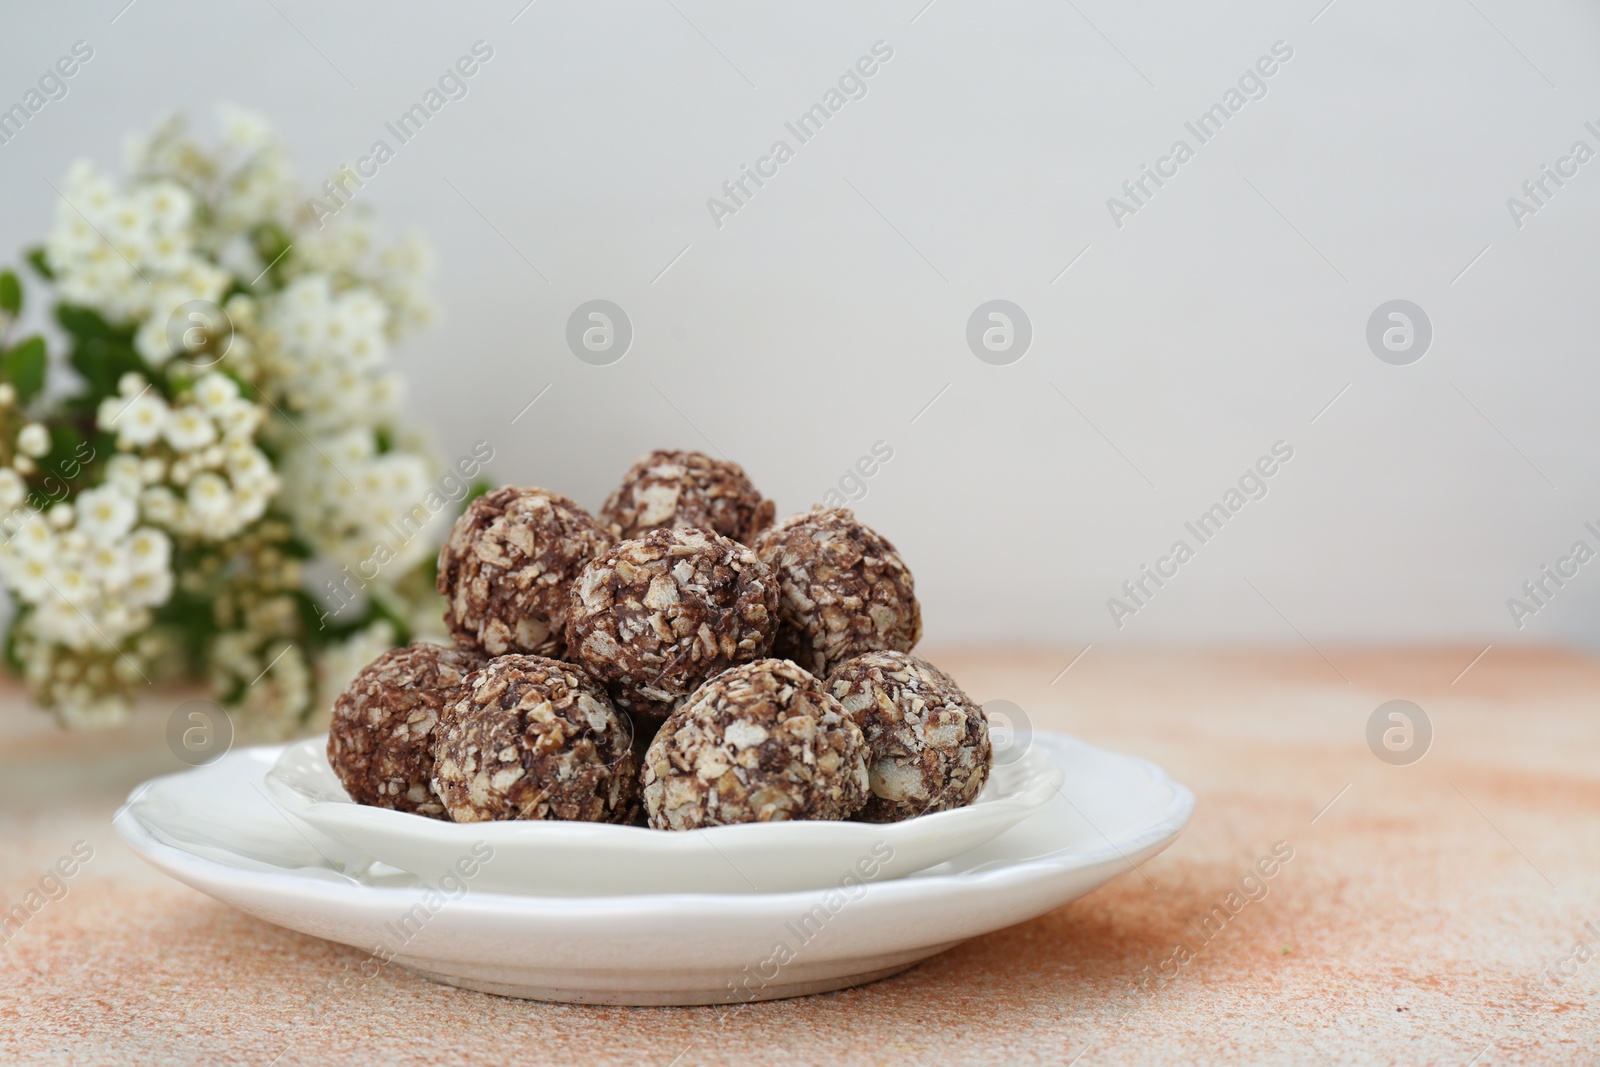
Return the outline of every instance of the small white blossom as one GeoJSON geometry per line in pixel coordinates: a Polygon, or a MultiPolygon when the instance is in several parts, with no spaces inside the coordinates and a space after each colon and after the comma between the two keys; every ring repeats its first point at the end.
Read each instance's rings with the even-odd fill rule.
{"type": "Polygon", "coordinates": [[[100,429],[117,434],[119,448],[133,448],[150,444],[160,438],[167,421],[167,406],[165,400],[152,390],[127,400],[109,397],[102,401],[97,410],[97,423],[100,429]]]}
{"type": "Polygon", "coordinates": [[[131,572],[138,575],[159,573],[167,569],[171,553],[171,541],[160,531],[150,527],[142,527],[134,532],[127,540],[128,560],[131,572]]]}
{"type": "Polygon", "coordinates": [[[204,448],[217,440],[216,426],[202,410],[188,407],[177,407],[169,410],[162,428],[163,435],[173,448],[181,452],[188,452],[204,448]]]}
{"type": "Polygon", "coordinates": [[[91,581],[84,567],[75,560],[65,558],[49,568],[46,579],[49,585],[58,598],[67,605],[75,607],[88,600],[94,591],[91,581]]]}
{"type": "MultiPolygon", "coordinates": [[[[130,335],[147,372],[125,374],[94,411],[96,427],[116,439],[116,455],[80,461],[101,482],[73,496],[74,485],[43,515],[27,510],[28,477],[52,446],[46,426],[26,427],[0,480],[0,509],[10,536],[0,541],[0,580],[28,610],[13,633],[29,684],[72,725],[101,725],[127,714],[122,691],[191,648],[152,620],[179,584],[230,598],[231,622],[205,644],[217,690],[241,693],[241,728],[265,737],[301,729],[313,704],[394,639],[386,623],[364,630],[316,665],[308,661],[298,602],[282,590],[301,581],[279,525],[257,525],[277,502],[297,539],[332,564],[380,568],[369,593],[409,623],[428,596],[421,569],[454,509],[434,485],[435,465],[423,446],[394,431],[401,384],[388,359],[393,340],[429,314],[421,283],[430,263],[420,240],[410,236],[383,250],[356,211],[314,228],[283,146],[260,116],[225,105],[217,110],[222,144],[201,144],[178,114],[128,143],[130,179],[119,184],[84,162],[68,173],[44,247],[60,301],[85,305],[130,335]],[[221,302],[229,292],[226,373],[174,363],[168,320],[189,301],[221,302]],[[248,561],[215,574],[172,569],[192,556],[174,544],[214,543],[223,557],[248,561]]],[[[0,408],[16,404],[15,388],[0,382],[0,408]]]]}
{"type": "Polygon", "coordinates": [[[188,485],[187,503],[194,512],[206,519],[213,519],[224,515],[231,504],[232,498],[227,482],[221,477],[213,473],[207,472],[196,475],[188,485]]]}
{"type": "Polygon", "coordinates": [[[102,542],[117,541],[130,531],[137,517],[137,503],[121,487],[109,484],[80,493],[76,504],[77,528],[94,540],[102,542]]]}
{"type": "Polygon", "coordinates": [[[170,596],[173,586],[173,575],[169,569],[163,567],[158,570],[132,573],[127,585],[127,595],[129,602],[136,606],[145,607],[154,607],[165,603],[170,596]]]}
{"type": "Polygon", "coordinates": [[[0,547],[0,575],[21,599],[29,603],[37,603],[49,596],[51,592],[48,581],[49,563],[46,559],[23,555],[13,543],[7,543],[0,547]]]}
{"type": "Polygon", "coordinates": [[[176,525],[179,515],[179,502],[172,490],[163,486],[153,486],[145,490],[141,495],[141,510],[148,521],[161,526],[170,527],[176,525]]]}
{"type": "Polygon", "coordinates": [[[31,423],[24,426],[18,435],[17,446],[24,453],[35,458],[43,457],[49,452],[51,445],[50,433],[44,426],[37,423],[31,423]]]}
{"type": "Polygon", "coordinates": [[[239,388],[237,383],[226,375],[220,373],[212,372],[201,377],[195,384],[194,394],[201,407],[206,413],[214,416],[225,410],[239,397],[239,388]]]}
{"type": "Polygon", "coordinates": [[[9,513],[23,503],[27,493],[27,486],[23,479],[12,468],[0,468],[0,513],[9,513]]]}
{"type": "Polygon", "coordinates": [[[136,496],[143,485],[143,465],[137,457],[124,453],[111,457],[106,466],[106,484],[115,486],[132,496],[136,496]]]}
{"type": "Polygon", "coordinates": [[[35,511],[20,526],[8,544],[15,547],[16,551],[26,558],[48,559],[54,543],[54,535],[44,518],[35,511]]]}

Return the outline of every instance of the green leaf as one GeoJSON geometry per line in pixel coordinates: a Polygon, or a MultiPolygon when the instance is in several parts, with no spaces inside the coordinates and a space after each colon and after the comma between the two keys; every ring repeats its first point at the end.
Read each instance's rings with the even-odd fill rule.
{"type": "Polygon", "coordinates": [[[14,317],[20,313],[22,306],[22,291],[17,275],[10,269],[0,270],[0,308],[14,317]]]}
{"type": "Polygon", "coordinates": [[[40,391],[44,385],[46,361],[46,349],[43,337],[33,336],[23,341],[0,357],[0,374],[15,387],[22,403],[26,403],[40,391]]]}
{"type": "Polygon", "coordinates": [[[288,592],[296,607],[301,630],[305,636],[302,642],[307,648],[319,648],[333,640],[338,627],[336,622],[330,627],[329,622],[334,620],[324,618],[324,609],[316,600],[303,590],[295,589],[288,592]]]}
{"type": "Polygon", "coordinates": [[[97,454],[86,442],[77,427],[67,422],[54,422],[48,426],[51,433],[51,450],[38,461],[40,469],[66,483],[75,484],[86,479],[87,466],[97,454]]]}
{"type": "MultiPolygon", "coordinates": [[[[261,262],[268,267],[262,273],[268,284],[260,287],[271,291],[281,280],[281,272],[285,265],[285,260],[294,258],[285,255],[293,245],[290,236],[278,223],[268,222],[257,227],[252,234],[256,252],[261,262]]],[[[251,288],[255,288],[262,279],[258,278],[251,288]]]]}
{"type": "Polygon", "coordinates": [[[29,250],[26,254],[26,259],[38,274],[47,280],[54,280],[55,276],[54,272],[49,265],[44,248],[40,246],[29,250]]]}
{"type": "Polygon", "coordinates": [[[64,330],[80,338],[103,338],[109,340],[118,340],[130,345],[135,331],[132,327],[119,328],[112,325],[96,310],[85,306],[62,303],[56,307],[56,318],[64,330]]]}
{"type": "Polygon", "coordinates": [[[84,337],[80,336],[79,342],[68,356],[68,362],[82,377],[88,390],[86,411],[92,411],[99,399],[116,394],[118,382],[122,374],[131,371],[145,373],[144,365],[136,352],[121,340],[101,337],[84,337]]]}
{"type": "Polygon", "coordinates": [[[19,603],[16,612],[7,629],[4,641],[4,661],[11,671],[20,676],[25,674],[26,666],[19,648],[19,637],[25,628],[27,619],[34,609],[26,603],[19,603]]]}

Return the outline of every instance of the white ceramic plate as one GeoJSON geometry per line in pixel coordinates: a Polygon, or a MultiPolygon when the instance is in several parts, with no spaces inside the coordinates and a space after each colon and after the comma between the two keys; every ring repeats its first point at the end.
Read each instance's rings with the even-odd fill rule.
{"type": "Polygon", "coordinates": [[[374,953],[350,964],[358,976],[391,961],[436,981],[491,993],[547,1000],[625,1004],[723,1003],[824,992],[888,976],[965,940],[1047,913],[1087,893],[1159,852],[1176,838],[1193,814],[1194,795],[1153,764],[1040,731],[1031,743],[1064,773],[1064,786],[1051,801],[1008,831],[952,861],[905,878],[837,889],[783,893],[693,894],[573,898],[531,897],[480,891],[479,877],[497,858],[435,890],[388,866],[326,858],[292,819],[267,800],[260,783],[283,749],[277,746],[240,750],[208,766],[148,782],[113,822],[120,835],[141,857],[179,881],[267,921],[374,953]]]}
{"type": "Polygon", "coordinates": [[[579,896],[685,892],[729,893],[776,892],[833,887],[843,880],[868,881],[897,878],[953,858],[1004,832],[1048,802],[1061,785],[1063,772],[1041,750],[1030,751],[1011,764],[996,766],[979,797],[969,806],[888,825],[845,821],[797,821],[714,827],[694,832],[670,832],[633,826],[536,820],[459,824],[352,802],[326,759],[325,739],[314,738],[289,745],[264,780],[270,796],[288,813],[350,849],[429,880],[451,867],[476,840],[494,849],[494,863],[485,865],[477,883],[480,888],[530,895],[579,896]]]}

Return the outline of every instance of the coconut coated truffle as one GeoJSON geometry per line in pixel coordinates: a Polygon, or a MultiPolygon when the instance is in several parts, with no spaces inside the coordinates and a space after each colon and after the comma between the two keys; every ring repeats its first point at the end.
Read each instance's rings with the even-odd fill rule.
{"type": "Polygon", "coordinates": [[[640,538],[620,542],[588,563],[572,587],[567,619],[568,656],[601,682],[616,705],[632,713],[663,719],[705,680],[733,665],[765,657],[771,651],[776,623],[777,587],[754,551],[724,536],[698,528],[654,530],[640,538]]]}
{"type": "Polygon", "coordinates": [[[867,747],[860,729],[820,681],[789,660],[765,659],[728,669],[703,685],[663,725],[646,753],[642,784],[650,827],[668,830],[689,830],[714,825],[791,820],[839,820],[854,814],[868,798],[867,747]]]}
{"type": "Polygon", "coordinates": [[[408,647],[389,649],[359,672],[334,702],[327,743],[328,760],[354,802],[442,818],[445,810],[431,789],[433,736],[441,711],[460,697],[465,678],[485,662],[475,650],[417,641],[408,647]]]}
{"type": "Polygon", "coordinates": [[[629,724],[581,672],[567,664],[539,656],[509,655],[491,660],[467,679],[462,696],[445,710],[435,731],[433,788],[451,819],[461,823],[516,819],[541,819],[598,822],[626,822],[637,809],[637,774],[629,724]]]}
{"type": "Polygon", "coordinates": [[[817,508],[790,517],[757,538],[754,548],[780,582],[779,625],[773,654],[793,660],[821,678],[842,661],[870,650],[910,651],[921,636],[921,615],[911,574],[891,543],[858,521],[849,508],[817,508]]]}
{"type": "Polygon", "coordinates": [[[561,657],[565,651],[565,628],[568,588],[586,563],[611,543],[608,533],[583,509],[568,498],[541,488],[502,487],[477,498],[456,522],[440,553],[436,588],[447,600],[445,623],[458,640],[477,645],[491,655],[517,653],[561,657]]]}
{"type": "Polygon", "coordinates": [[[637,461],[605,503],[599,516],[615,539],[631,539],[657,528],[697,527],[710,530],[745,544],[773,523],[775,504],[763,498],[739,465],[697,452],[657,450],[637,461]]]}
{"type": "Polygon", "coordinates": [[[918,657],[895,651],[873,651],[843,662],[830,675],[826,688],[862,730],[869,748],[868,769],[871,796],[856,818],[870,822],[892,822],[971,804],[982,788],[991,767],[991,747],[986,714],[947,674],[918,657]]]}

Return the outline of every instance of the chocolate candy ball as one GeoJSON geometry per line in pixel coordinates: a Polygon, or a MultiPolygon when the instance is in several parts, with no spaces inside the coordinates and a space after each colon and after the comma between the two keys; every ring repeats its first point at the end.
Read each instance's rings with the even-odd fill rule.
{"type": "Polygon", "coordinates": [[[991,746],[985,713],[948,675],[918,657],[895,651],[875,651],[852,658],[839,665],[828,678],[827,689],[863,731],[869,749],[868,768],[871,796],[857,818],[869,822],[892,822],[971,804],[987,779],[991,763],[991,746]]]}
{"type": "Polygon", "coordinates": [[[687,527],[708,529],[745,544],[772,523],[775,509],[773,502],[763,498],[739,465],[697,452],[656,450],[635,463],[601,509],[600,518],[617,540],[636,538],[653,529],[687,527]]]}
{"type": "Polygon", "coordinates": [[[485,662],[475,650],[420,642],[383,653],[351,681],[334,703],[327,744],[328,760],[354,802],[441,818],[445,810],[429,784],[433,770],[432,747],[436,725],[443,709],[460,697],[465,678],[485,662]]]}
{"type": "Polygon", "coordinates": [[[567,620],[568,655],[603,684],[615,704],[631,712],[661,719],[705,680],[731,666],[763,657],[771,651],[776,622],[777,587],[753,550],[708,530],[686,528],[655,530],[637,539],[622,541],[590,561],[572,587],[567,620]]]}
{"type": "Polygon", "coordinates": [[[510,655],[494,659],[468,677],[462,697],[446,709],[435,732],[433,788],[451,819],[462,822],[520,819],[545,819],[597,822],[625,822],[637,811],[637,765],[632,751],[630,725],[580,671],[569,665],[540,656],[510,655]]]}
{"type": "Polygon", "coordinates": [[[647,751],[642,782],[650,826],[658,829],[689,830],[713,825],[790,820],[838,820],[852,815],[868,799],[867,748],[861,730],[818,680],[790,661],[766,659],[728,669],[699,688],[663,725],[647,751]]]}
{"type": "Polygon", "coordinates": [[[523,653],[560,658],[563,654],[568,588],[583,566],[610,543],[609,535],[586,511],[564,496],[536,488],[501,487],[476,499],[456,522],[440,553],[436,588],[448,601],[444,621],[456,638],[476,645],[490,654],[523,653]]]}
{"type": "Polygon", "coordinates": [[[773,654],[792,659],[819,677],[825,677],[834,666],[856,654],[881,649],[909,651],[921,637],[921,615],[911,574],[890,542],[856,520],[851,509],[820,507],[790,517],[758,537],[754,546],[761,559],[771,568],[780,583],[779,626],[773,654]]]}

